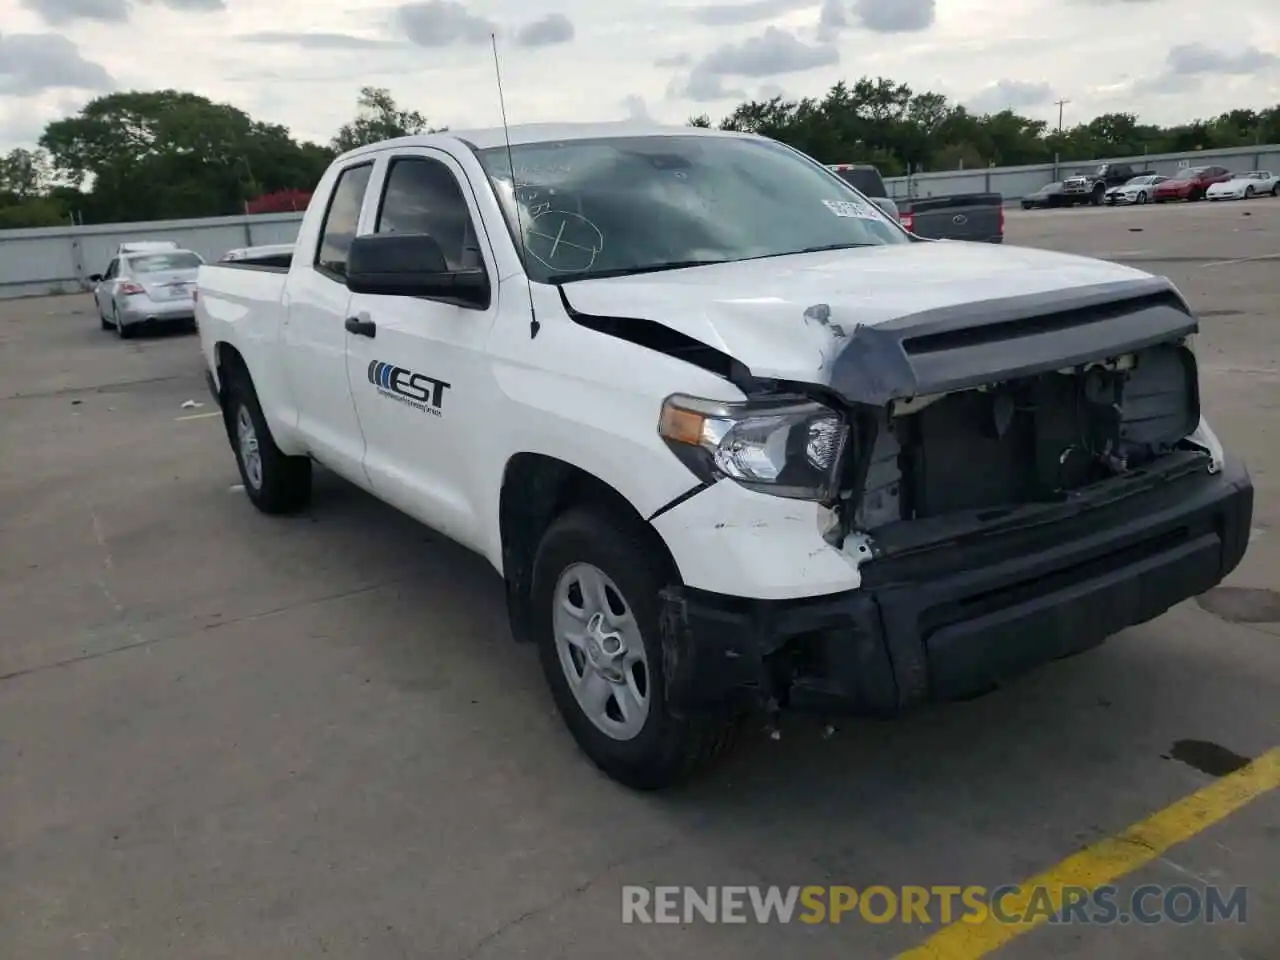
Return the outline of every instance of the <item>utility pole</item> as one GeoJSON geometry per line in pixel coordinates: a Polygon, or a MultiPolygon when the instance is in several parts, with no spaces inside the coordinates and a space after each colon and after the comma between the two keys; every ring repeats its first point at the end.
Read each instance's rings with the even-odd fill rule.
{"type": "Polygon", "coordinates": [[[1065,105],[1072,102],[1068,99],[1063,98],[1055,102],[1059,109],[1059,116],[1057,128],[1057,132],[1059,136],[1062,134],[1063,122],[1063,109],[1065,105]]]}

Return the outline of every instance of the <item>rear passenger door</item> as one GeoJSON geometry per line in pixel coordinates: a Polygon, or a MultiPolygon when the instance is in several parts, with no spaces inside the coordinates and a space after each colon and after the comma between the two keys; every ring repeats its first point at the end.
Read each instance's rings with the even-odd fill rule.
{"type": "Polygon", "coordinates": [[[345,281],[348,250],[360,224],[374,161],[370,159],[347,166],[336,177],[315,249],[297,250],[298,261],[290,272],[282,326],[284,371],[297,406],[297,428],[318,461],[352,481],[367,487],[369,481],[363,470],[364,441],[348,381],[346,320],[351,296],[345,281]]]}
{"type": "Polygon", "coordinates": [[[486,466],[479,456],[498,392],[486,348],[496,313],[499,287],[493,252],[479,215],[471,184],[457,162],[444,151],[422,148],[395,152],[380,169],[375,188],[378,201],[369,232],[425,233],[437,240],[449,269],[485,267],[493,292],[489,306],[483,309],[417,297],[353,294],[349,314],[377,325],[373,337],[351,334],[348,339],[349,376],[366,442],[364,466],[377,495],[455,540],[479,550],[486,545],[478,520],[477,477],[486,466]]]}

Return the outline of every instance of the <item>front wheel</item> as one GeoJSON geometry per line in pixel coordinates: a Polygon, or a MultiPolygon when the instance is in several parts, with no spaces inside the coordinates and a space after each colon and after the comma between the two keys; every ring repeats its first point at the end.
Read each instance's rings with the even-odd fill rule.
{"type": "Polygon", "coordinates": [[[311,491],[311,462],[307,457],[286,455],[276,445],[263,415],[254,389],[246,372],[231,371],[224,408],[224,417],[246,493],[254,505],[265,514],[282,514],[294,512],[307,504],[311,491]]]}
{"type": "Polygon", "coordinates": [[[1137,200],[1136,202],[1140,205],[1145,205],[1148,201],[1147,195],[1145,191],[1140,191],[1137,196],[1137,200]]]}
{"type": "Polygon", "coordinates": [[[1245,199],[1252,199],[1255,194],[1255,189],[1251,186],[1247,186],[1245,193],[1245,199]]]}
{"type": "Polygon", "coordinates": [[[533,635],[537,641],[543,670],[557,708],[581,750],[607,775],[632,789],[655,790],[675,785],[711,763],[731,746],[741,725],[738,717],[728,711],[677,717],[668,706],[661,632],[661,591],[674,579],[667,562],[651,539],[652,534],[638,523],[598,507],[575,507],[559,517],[546,532],[535,559],[531,601],[533,635]]]}

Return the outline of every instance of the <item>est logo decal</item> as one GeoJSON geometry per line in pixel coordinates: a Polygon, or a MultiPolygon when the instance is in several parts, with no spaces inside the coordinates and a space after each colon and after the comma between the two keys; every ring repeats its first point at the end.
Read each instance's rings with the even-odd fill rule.
{"type": "Polygon", "coordinates": [[[375,386],[380,394],[435,416],[440,416],[444,392],[450,388],[451,384],[386,362],[374,360],[369,363],[367,374],[369,382],[375,386]]]}

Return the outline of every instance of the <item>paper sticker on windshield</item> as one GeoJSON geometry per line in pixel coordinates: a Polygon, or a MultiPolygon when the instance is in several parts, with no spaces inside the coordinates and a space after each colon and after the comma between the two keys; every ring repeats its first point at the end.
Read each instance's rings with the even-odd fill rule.
{"type": "Polygon", "coordinates": [[[823,204],[836,216],[840,217],[876,220],[880,218],[870,205],[858,200],[843,200],[839,201],[829,200],[822,200],[823,204]]]}

